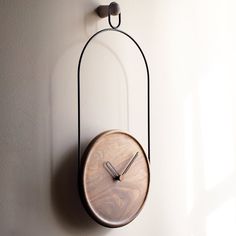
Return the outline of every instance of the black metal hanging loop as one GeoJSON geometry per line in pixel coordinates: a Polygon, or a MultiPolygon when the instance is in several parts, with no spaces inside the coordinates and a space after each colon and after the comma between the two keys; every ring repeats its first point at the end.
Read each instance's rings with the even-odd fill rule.
{"type": "MultiPolygon", "coordinates": [[[[82,50],[79,60],[78,67],[78,159],[79,170],[81,168],[80,164],[81,158],[80,154],[81,148],[81,137],[80,130],[81,132],[80,123],[80,75],[81,65],[84,53],[87,47],[92,40],[93,39],[98,35],[105,32],[114,32],[119,33],[126,36],[128,38],[136,45],[140,52],[144,61],[145,67],[146,67],[147,81],[147,126],[148,156],[150,162],[150,80],[149,69],[146,58],[141,48],[134,38],[125,32],[117,29],[119,25],[116,27],[108,28],[101,30],[97,32],[89,38],[82,50]]],[[[78,172],[81,173],[81,171],[78,172]]]]}
{"type": "Polygon", "coordinates": [[[115,26],[114,27],[111,21],[111,16],[112,6],[114,3],[113,2],[111,3],[110,4],[108,8],[108,21],[111,28],[116,29],[120,26],[121,22],[121,11],[118,15],[118,24],[115,26]]]}

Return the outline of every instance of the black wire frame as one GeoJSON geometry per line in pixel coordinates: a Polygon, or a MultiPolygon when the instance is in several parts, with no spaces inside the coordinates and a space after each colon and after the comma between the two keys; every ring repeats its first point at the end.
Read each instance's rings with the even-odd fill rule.
{"type": "Polygon", "coordinates": [[[80,73],[81,65],[84,53],[87,47],[92,40],[93,39],[99,34],[110,31],[120,33],[126,36],[136,45],[140,52],[143,58],[145,64],[147,75],[147,129],[148,149],[148,158],[150,163],[150,74],[148,64],[145,56],[143,51],[140,46],[135,39],[125,32],[116,28],[106,28],[97,32],[89,38],[82,50],[79,60],[78,67],[78,71],[77,75],[78,75],[77,79],[78,87],[78,165],[78,169],[79,173],[77,174],[81,173],[80,169],[81,155],[80,156],[81,148],[81,135],[80,130],[81,132],[80,123],[80,73]]]}

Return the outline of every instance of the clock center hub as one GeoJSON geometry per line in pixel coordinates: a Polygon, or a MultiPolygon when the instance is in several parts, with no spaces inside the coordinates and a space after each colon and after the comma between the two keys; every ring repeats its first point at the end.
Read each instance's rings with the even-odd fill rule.
{"type": "Polygon", "coordinates": [[[118,178],[116,180],[120,181],[120,182],[124,180],[124,175],[120,175],[116,177],[118,178]]]}

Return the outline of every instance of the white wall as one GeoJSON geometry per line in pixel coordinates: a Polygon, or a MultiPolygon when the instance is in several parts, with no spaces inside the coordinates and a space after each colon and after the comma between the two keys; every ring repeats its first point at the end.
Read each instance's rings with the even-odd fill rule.
{"type": "MultiPolygon", "coordinates": [[[[75,0],[48,0],[42,1],[24,0],[20,1],[14,0],[8,1],[0,0],[0,7],[0,235],[34,236],[43,235],[109,235],[113,236],[128,235],[195,236],[236,236],[236,112],[235,81],[236,45],[235,10],[236,6],[233,0],[201,0],[197,1],[185,0],[134,1],[120,0],[122,12],[122,29],[128,32],[140,43],[149,61],[151,76],[151,109],[152,137],[151,164],[152,178],[150,195],[144,209],[138,218],[129,225],[119,229],[107,229],[96,224],[84,213],[77,197],[76,188],[77,118],[77,84],[76,79],[78,58],[85,42],[94,32],[107,26],[107,21],[99,19],[91,12],[99,5],[99,1],[75,0]]],[[[93,82],[101,92],[108,82],[116,96],[108,102],[103,98],[107,112],[113,111],[113,117],[107,119],[100,115],[97,105],[93,105],[91,98],[87,101],[101,121],[99,124],[93,123],[87,106],[83,106],[83,143],[87,142],[89,138],[99,131],[116,125],[126,129],[125,104],[126,94],[120,78],[130,80],[130,129],[146,146],[143,126],[137,127],[139,123],[143,124],[146,116],[135,119],[133,112],[138,111],[137,103],[143,105],[143,94],[139,93],[136,98],[134,91],[142,91],[142,84],[134,82],[143,72],[136,59],[131,58],[125,62],[127,67],[123,67],[123,60],[134,54],[126,52],[118,39],[113,39],[109,37],[103,44],[95,43],[92,51],[87,54],[87,65],[94,66],[91,74],[85,75],[83,94],[93,82]],[[112,82],[107,77],[99,82],[95,79],[94,70],[102,74],[101,67],[109,68],[115,65],[117,79],[112,82]],[[99,60],[99,53],[104,53],[103,57],[104,63],[94,64],[94,56],[99,60]],[[111,62],[107,64],[106,57],[111,58],[111,62]],[[119,108],[118,112],[112,105],[119,108]],[[111,47],[117,50],[113,52],[111,47]]]]}

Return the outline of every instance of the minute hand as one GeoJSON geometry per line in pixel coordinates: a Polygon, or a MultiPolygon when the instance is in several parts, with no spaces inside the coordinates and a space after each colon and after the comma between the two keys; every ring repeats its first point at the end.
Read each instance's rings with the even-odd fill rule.
{"type": "Polygon", "coordinates": [[[137,157],[139,152],[136,152],[136,153],[131,159],[128,163],[126,167],[124,169],[120,176],[122,176],[127,173],[127,172],[137,157]]]}

